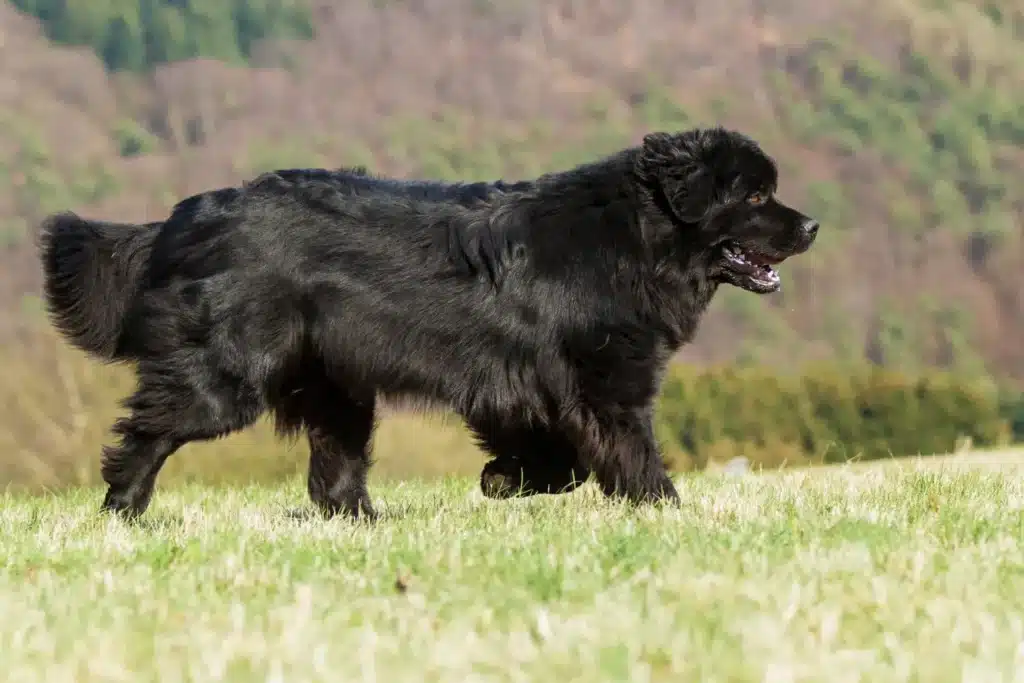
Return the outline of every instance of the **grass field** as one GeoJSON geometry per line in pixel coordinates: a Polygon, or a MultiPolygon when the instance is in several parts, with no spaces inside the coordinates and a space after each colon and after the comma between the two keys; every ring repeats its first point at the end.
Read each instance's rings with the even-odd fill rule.
{"type": "Polygon", "coordinates": [[[135,526],[94,514],[102,492],[92,488],[52,497],[5,496],[0,509],[0,667],[5,681],[246,681],[706,681],[1024,682],[1024,454],[1007,454],[737,476],[703,474],[680,479],[683,508],[632,510],[602,500],[590,485],[572,495],[501,503],[481,499],[472,480],[374,486],[382,521],[374,526],[310,518],[300,482],[281,488],[161,487],[145,520],[135,526]]]}

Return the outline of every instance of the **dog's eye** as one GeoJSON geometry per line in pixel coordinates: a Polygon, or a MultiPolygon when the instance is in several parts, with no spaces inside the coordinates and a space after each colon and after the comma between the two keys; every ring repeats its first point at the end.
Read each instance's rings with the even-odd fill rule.
{"type": "Polygon", "coordinates": [[[749,196],[747,200],[749,204],[755,205],[759,205],[764,204],[767,200],[767,195],[763,193],[758,192],[753,194],[749,196]]]}

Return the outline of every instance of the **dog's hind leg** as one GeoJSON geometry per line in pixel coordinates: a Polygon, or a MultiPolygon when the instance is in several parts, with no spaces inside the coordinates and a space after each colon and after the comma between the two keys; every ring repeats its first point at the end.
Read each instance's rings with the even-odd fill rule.
{"type": "Polygon", "coordinates": [[[120,444],[103,449],[102,475],[109,488],[101,508],[132,518],[142,515],[150,503],[157,476],[168,457],[187,442],[217,438],[252,425],[263,411],[263,405],[258,392],[240,379],[211,371],[194,352],[158,363],[150,361],[139,363],[139,389],[123,403],[131,413],[114,424],[113,431],[120,436],[120,444]]]}
{"type": "Polygon", "coordinates": [[[310,450],[307,484],[310,499],[324,515],[332,516],[340,512],[354,518],[374,519],[376,515],[367,490],[367,478],[371,463],[369,448],[375,422],[375,397],[372,391],[352,392],[330,378],[321,364],[306,371],[287,384],[272,407],[280,433],[293,433],[305,427],[310,450]]]}
{"type": "Polygon", "coordinates": [[[485,496],[499,499],[540,494],[555,494],[571,492],[584,483],[590,472],[580,463],[574,445],[561,433],[545,427],[504,428],[482,425],[470,425],[476,435],[482,449],[494,456],[482,469],[480,487],[485,496]]]}
{"type": "Polygon", "coordinates": [[[102,475],[109,487],[101,509],[123,514],[126,518],[134,518],[143,514],[148,507],[154,490],[156,478],[166,459],[181,447],[183,442],[172,438],[147,434],[135,429],[130,417],[117,421],[113,430],[121,435],[120,445],[104,448],[102,475]]]}

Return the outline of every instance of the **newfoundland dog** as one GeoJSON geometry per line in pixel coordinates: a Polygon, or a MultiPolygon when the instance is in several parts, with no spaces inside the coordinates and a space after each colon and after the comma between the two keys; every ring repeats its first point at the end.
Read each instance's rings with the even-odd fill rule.
{"type": "Polygon", "coordinates": [[[139,226],[92,221],[64,212],[44,221],[40,241],[46,300],[54,325],[72,344],[103,360],[135,363],[139,384],[113,429],[121,441],[103,452],[102,474],[109,487],[102,507],[136,518],[147,509],[159,470],[170,455],[189,441],[214,439],[244,428],[270,410],[282,436],[306,432],[310,448],[307,489],[313,502],[327,514],[375,515],[366,487],[376,400],[413,398],[447,406],[460,414],[492,459],[484,469],[481,486],[492,497],[568,490],[591,474],[605,494],[635,502],[678,501],[652,432],[652,407],[668,357],[691,337],[719,285],[730,284],[761,295],[780,289],[776,263],[807,250],[815,239],[818,223],[775,199],[777,167],[753,140],[738,132],[713,128],[645,135],[642,144],[567,171],[547,174],[529,182],[452,185],[383,180],[355,171],[294,170],[265,173],[241,187],[212,190],[182,200],[163,221],[139,226]]]}

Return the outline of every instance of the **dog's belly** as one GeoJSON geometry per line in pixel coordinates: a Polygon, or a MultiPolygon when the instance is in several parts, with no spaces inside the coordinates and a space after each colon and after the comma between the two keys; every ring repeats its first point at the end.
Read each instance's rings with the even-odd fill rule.
{"type": "Polygon", "coordinates": [[[552,381],[560,375],[548,351],[540,349],[532,340],[510,338],[494,331],[486,332],[470,324],[460,330],[444,325],[405,326],[386,324],[371,318],[331,336],[325,358],[343,380],[386,397],[388,401],[433,408],[447,407],[465,416],[518,416],[526,420],[536,419],[553,396],[552,381]]]}

